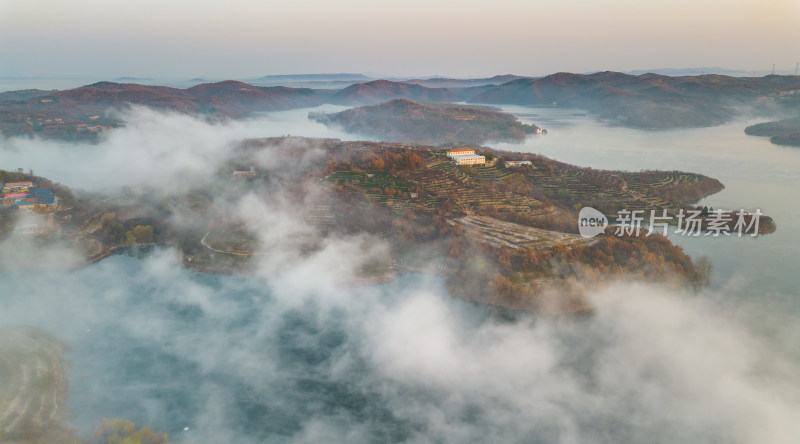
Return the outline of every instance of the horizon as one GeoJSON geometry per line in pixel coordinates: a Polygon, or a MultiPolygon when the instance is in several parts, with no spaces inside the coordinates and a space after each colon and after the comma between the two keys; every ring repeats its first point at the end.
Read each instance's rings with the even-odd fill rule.
{"type": "MultiPolygon", "coordinates": [[[[751,70],[738,69],[723,67],[663,67],[648,69],[638,69],[625,71],[605,69],[578,72],[574,71],[557,70],[539,75],[525,75],[512,72],[501,72],[479,76],[465,76],[438,74],[432,74],[409,76],[387,73],[347,72],[329,72],[325,71],[311,72],[266,73],[261,75],[251,76],[186,76],[140,75],[136,76],[130,75],[103,76],[90,74],[80,74],[60,76],[45,76],[37,75],[15,76],[0,76],[0,79],[15,80],[31,79],[36,80],[76,80],[93,78],[102,79],[97,81],[134,80],[144,80],[153,81],[157,80],[208,81],[240,81],[244,82],[269,78],[276,80],[283,78],[288,79],[309,76],[362,76],[362,81],[385,80],[401,81],[418,80],[447,79],[454,80],[482,80],[496,77],[513,76],[528,78],[541,78],[564,73],[568,74],[589,75],[605,72],[619,73],[634,76],[649,74],[656,74],[670,77],[708,75],[721,75],[735,77],[762,77],[773,74],[771,69],[751,70]]],[[[779,69],[775,68],[774,75],[785,76],[800,75],[795,68],[779,69]]],[[[346,80],[358,80],[353,77],[346,80]]],[[[306,81],[316,81],[316,79],[309,79],[306,81]]]]}
{"type": "MultiPolygon", "coordinates": [[[[450,77],[439,75],[401,77],[389,75],[385,76],[373,76],[363,73],[317,73],[271,74],[247,78],[223,77],[218,78],[198,77],[168,77],[150,76],[146,77],[118,76],[113,78],[93,76],[39,77],[0,77],[0,93],[29,90],[48,90],[59,91],[87,87],[104,82],[120,84],[136,84],[148,86],[163,86],[180,89],[184,89],[201,84],[211,84],[232,81],[240,82],[260,87],[279,87],[321,89],[341,89],[357,83],[367,83],[379,80],[384,80],[402,83],[412,81],[428,81],[434,79],[458,81],[485,81],[480,84],[491,84],[486,81],[495,77],[508,76],[516,76],[522,78],[543,78],[558,74],[590,75],[603,72],[611,72],[634,76],[653,74],[669,77],[688,77],[704,75],[717,75],[733,77],[743,77],[758,78],[770,75],[769,71],[755,72],[751,73],[721,68],[663,68],[659,69],[623,72],[617,71],[597,71],[578,73],[560,71],[538,76],[522,76],[511,73],[489,75],[485,77],[450,77]],[[351,76],[336,80],[323,76],[351,76]],[[320,76],[322,79],[301,79],[309,76],[320,76]]],[[[462,86],[454,86],[420,85],[429,88],[457,88],[470,86],[466,84],[462,86]]],[[[794,72],[780,72],[776,69],[774,76],[796,76],[794,72]]],[[[498,85],[508,82],[503,80],[498,85]]]]}

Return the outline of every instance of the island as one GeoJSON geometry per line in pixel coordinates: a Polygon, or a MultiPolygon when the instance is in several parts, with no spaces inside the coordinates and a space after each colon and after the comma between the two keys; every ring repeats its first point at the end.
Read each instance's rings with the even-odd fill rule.
{"type": "Polygon", "coordinates": [[[483,106],[475,106],[434,103],[424,104],[405,99],[397,99],[377,105],[359,107],[332,114],[322,113],[310,113],[308,118],[324,124],[338,126],[351,133],[367,135],[388,141],[422,144],[456,144],[461,143],[479,145],[492,141],[522,142],[528,134],[542,134],[547,132],[534,125],[520,123],[516,117],[511,114],[500,112],[498,108],[483,106]]]}
{"type": "Polygon", "coordinates": [[[745,133],[749,135],[766,137],[770,138],[771,143],[778,145],[800,147],[800,117],[795,118],[768,122],[752,125],[745,128],[745,133]]]}
{"type": "MultiPolygon", "coordinates": [[[[704,175],[675,171],[610,171],[572,166],[539,155],[495,150],[483,147],[452,148],[394,143],[286,137],[243,140],[214,176],[195,184],[188,190],[125,189],[107,196],[92,192],[77,193],[60,184],[22,172],[1,172],[7,193],[0,208],[0,238],[25,239],[41,242],[69,242],[82,251],[87,261],[95,261],[114,253],[168,244],[179,251],[185,266],[204,272],[249,273],[261,258],[279,250],[303,256],[316,254],[333,237],[360,235],[365,251],[380,240],[390,249],[367,257],[342,274],[344,286],[385,282],[404,272],[428,272],[444,275],[451,294],[474,302],[507,309],[557,313],[592,310],[584,291],[623,276],[695,286],[704,284],[708,277],[707,265],[693,261],[664,235],[642,231],[616,234],[612,226],[595,238],[584,238],[578,234],[578,210],[590,206],[612,217],[622,211],[639,211],[645,218],[651,213],[673,217],[693,210],[704,229],[711,229],[717,210],[697,206],[694,202],[723,188],[720,182],[704,175]],[[268,202],[279,198],[281,211],[289,213],[296,231],[286,238],[262,239],[235,209],[248,194],[262,196],[268,202]],[[35,204],[27,201],[45,193],[45,188],[52,190],[53,199],[35,204]]],[[[775,223],[766,215],[760,217],[756,235],[775,231],[775,223]]],[[[735,218],[716,227],[733,233],[735,218]]]]}

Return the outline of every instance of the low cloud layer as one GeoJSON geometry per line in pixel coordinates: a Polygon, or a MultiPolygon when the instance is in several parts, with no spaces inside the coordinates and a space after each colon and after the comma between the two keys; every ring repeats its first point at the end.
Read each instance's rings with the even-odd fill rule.
{"type": "MultiPolygon", "coordinates": [[[[320,235],[302,221],[295,202],[249,192],[231,204],[231,215],[257,237],[265,254],[254,259],[254,273],[246,276],[199,274],[182,267],[178,254],[167,247],[141,253],[144,257],[115,256],[79,270],[65,271],[46,266],[74,256],[68,247],[53,251],[10,240],[0,244],[1,326],[27,324],[41,327],[71,345],[70,408],[72,423],[86,433],[106,416],[122,417],[169,432],[172,440],[198,443],[325,442],[527,442],[558,443],[677,442],[791,443],[800,440],[800,390],[794,372],[776,370],[774,362],[795,371],[800,363],[781,359],[785,351],[749,332],[754,326],[733,318],[714,304],[723,296],[714,292],[690,294],[641,283],[624,282],[595,292],[596,313],[583,319],[521,315],[511,320],[494,315],[490,310],[448,297],[441,278],[413,273],[386,285],[353,286],[351,282],[366,261],[385,256],[388,245],[369,236],[332,236],[321,241],[315,251],[300,251],[296,239],[320,235]]],[[[85,156],[92,147],[15,139],[3,149],[54,160],[40,168],[60,169],[57,180],[79,187],[123,185],[171,186],[212,174],[236,141],[252,134],[237,123],[214,125],[188,117],[133,109],[126,128],[110,135],[93,158],[85,156]]],[[[270,169],[268,157],[260,166],[270,169]]]]}
{"type": "Polygon", "coordinates": [[[336,285],[341,271],[326,258],[352,259],[349,242],[340,240],[288,271],[267,278],[199,275],[184,269],[168,249],[142,261],[121,255],[72,273],[47,273],[35,279],[24,273],[3,273],[5,308],[0,316],[0,325],[31,324],[43,327],[73,345],[71,411],[77,424],[87,428],[104,416],[122,416],[169,431],[174,439],[196,442],[311,442],[324,435],[329,442],[361,440],[563,442],[795,442],[800,435],[796,380],[776,378],[768,370],[775,350],[720,314],[705,299],[713,295],[688,295],[643,284],[621,284],[597,294],[598,311],[584,320],[523,317],[514,321],[496,319],[479,307],[449,298],[438,278],[410,274],[386,286],[353,288],[336,285]]]}
{"type": "MultiPolygon", "coordinates": [[[[309,121],[305,116],[309,110],[299,110],[261,115],[245,120],[214,123],[192,116],[170,112],[162,112],[139,106],[133,106],[122,110],[111,111],[123,121],[123,127],[104,133],[98,145],[70,143],[22,137],[4,138],[0,135],[0,168],[7,169],[23,168],[73,187],[85,189],[115,189],[122,186],[170,187],[184,190],[194,182],[208,179],[237,143],[245,138],[276,137],[292,134],[304,127],[303,136],[314,137],[353,138],[346,133],[328,129],[323,125],[309,121]]],[[[324,109],[344,109],[327,105],[324,109]]]]}

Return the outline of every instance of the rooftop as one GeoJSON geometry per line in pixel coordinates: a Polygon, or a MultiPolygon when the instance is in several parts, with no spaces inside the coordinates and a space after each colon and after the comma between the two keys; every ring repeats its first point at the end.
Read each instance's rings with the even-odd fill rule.
{"type": "Polygon", "coordinates": [[[471,154],[467,155],[464,155],[454,156],[454,160],[462,160],[481,159],[485,159],[485,156],[481,155],[471,154]]]}

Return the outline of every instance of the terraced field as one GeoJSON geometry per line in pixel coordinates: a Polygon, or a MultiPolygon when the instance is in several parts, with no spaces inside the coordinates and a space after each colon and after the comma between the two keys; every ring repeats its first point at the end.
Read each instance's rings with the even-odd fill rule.
{"type": "MultiPolygon", "coordinates": [[[[399,213],[405,210],[420,205],[412,200],[409,194],[412,189],[412,185],[382,171],[337,171],[321,180],[331,185],[340,186],[350,185],[355,186],[363,190],[369,200],[389,207],[394,211],[399,213]]],[[[422,205],[435,206],[435,201],[423,199],[422,205]]]]}
{"type": "Polygon", "coordinates": [[[700,181],[700,177],[696,174],[682,173],[676,173],[666,172],[668,173],[663,173],[664,177],[656,181],[648,182],[648,185],[652,187],[661,187],[670,185],[675,184],[685,184],[696,183],[700,181]]]}
{"type": "Polygon", "coordinates": [[[672,213],[677,211],[681,206],[659,195],[660,194],[670,188],[690,186],[700,183],[704,178],[698,174],[675,172],[646,172],[639,175],[630,175],[627,178],[627,190],[636,196],[638,201],[644,204],[643,208],[631,206],[629,209],[667,209],[672,213]]]}
{"type": "Polygon", "coordinates": [[[485,216],[470,215],[450,222],[461,225],[468,231],[480,231],[487,241],[498,246],[505,245],[511,248],[549,249],[558,243],[570,246],[584,244],[592,241],[592,239],[585,239],[578,235],[553,231],[530,227],[485,216]]]}
{"type": "Polygon", "coordinates": [[[484,180],[489,181],[498,181],[510,176],[515,172],[495,165],[490,166],[476,167],[477,174],[484,180]]]}
{"type": "Polygon", "coordinates": [[[0,442],[9,442],[33,436],[58,426],[64,414],[64,399],[66,388],[64,352],[65,346],[43,331],[28,327],[0,328],[0,442]]]}
{"type": "MultiPolygon", "coordinates": [[[[532,158],[535,168],[507,169],[499,162],[487,165],[464,167],[458,166],[446,157],[446,150],[425,148],[417,150],[425,165],[414,169],[399,169],[395,177],[382,171],[338,171],[323,179],[327,184],[361,188],[369,201],[389,206],[396,214],[409,209],[435,211],[446,201],[455,212],[466,214],[478,214],[535,225],[565,227],[566,221],[583,206],[592,206],[610,216],[621,210],[640,210],[649,215],[650,210],[667,210],[669,214],[677,214],[679,209],[686,208],[698,199],[723,188],[718,181],[701,175],[674,171],[645,171],[641,172],[603,171],[576,167],[545,159],[532,158]],[[409,194],[413,191],[420,194],[412,199],[409,194]]],[[[411,147],[402,147],[404,153],[411,147]]],[[[494,153],[501,158],[504,154],[494,153]]]]}

